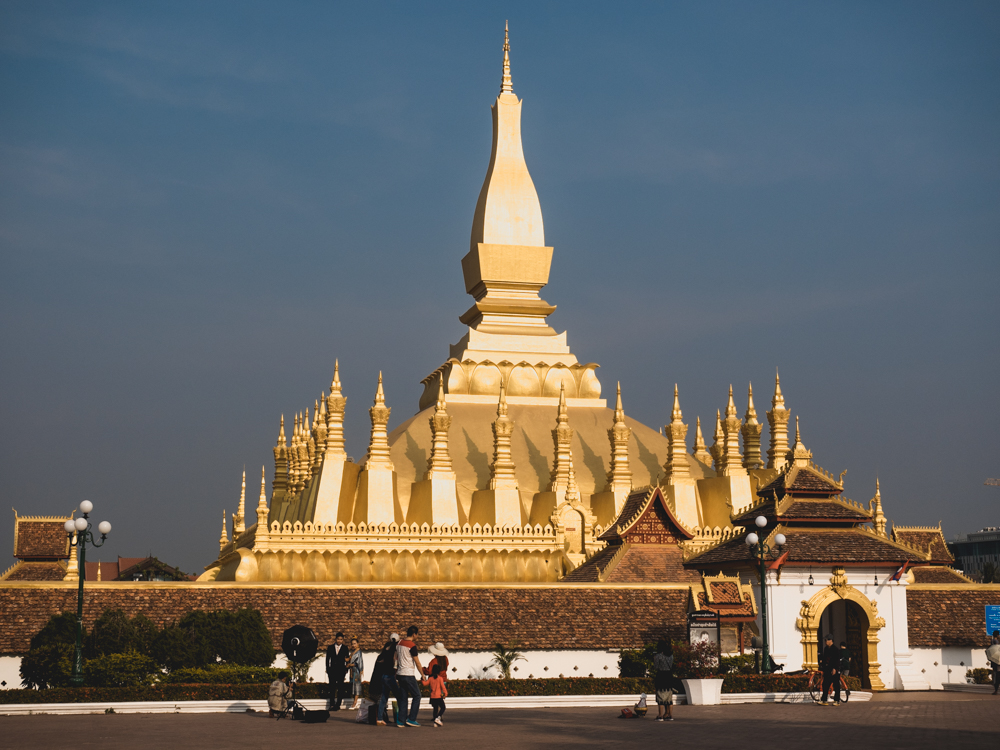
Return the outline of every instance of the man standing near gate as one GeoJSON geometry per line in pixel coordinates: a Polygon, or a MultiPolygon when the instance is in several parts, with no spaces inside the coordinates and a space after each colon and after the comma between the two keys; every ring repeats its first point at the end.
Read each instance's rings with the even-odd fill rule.
{"type": "Polygon", "coordinates": [[[835,705],[839,705],[841,701],[839,671],[841,664],[841,651],[834,643],[833,635],[826,635],[825,643],[820,664],[823,674],[823,692],[821,704],[828,705],[829,687],[833,686],[835,690],[835,705]]]}
{"type": "Polygon", "coordinates": [[[344,632],[337,632],[334,643],[330,645],[326,653],[325,670],[327,674],[330,694],[331,710],[340,710],[344,692],[344,682],[347,670],[346,665],[346,660],[349,654],[348,648],[344,643],[344,632]]]}

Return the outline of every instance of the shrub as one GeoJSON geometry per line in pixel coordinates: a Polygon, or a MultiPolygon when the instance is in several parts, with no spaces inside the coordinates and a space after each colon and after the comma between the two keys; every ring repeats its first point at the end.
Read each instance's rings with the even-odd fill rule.
{"type": "Polygon", "coordinates": [[[514,645],[506,647],[498,642],[492,654],[493,658],[491,664],[499,671],[501,679],[511,679],[511,668],[516,661],[521,660],[526,660],[521,652],[517,650],[518,646],[514,645]]]}
{"type": "Polygon", "coordinates": [[[85,642],[84,654],[88,659],[113,654],[122,654],[132,652],[147,655],[151,653],[153,643],[159,631],[156,625],[141,613],[131,618],[121,609],[106,609],[95,622],[85,642]]]}
{"type": "Polygon", "coordinates": [[[133,651],[122,653],[112,653],[88,660],[85,664],[84,675],[86,685],[94,687],[133,687],[151,684],[154,678],[160,671],[159,665],[150,656],[133,651]]]}
{"type": "Polygon", "coordinates": [[[218,610],[210,612],[193,611],[184,616],[178,623],[165,627],[153,642],[152,655],[169,670],[203,667],[221,660],[226,663],[253,666],[268,666],[273,663],[275,652],[272,646],[270,634],[258,610],[242,609],[235,611],[218,610]]]}
{"type": "Polygon", "coordinates": [[[207,638],[198,632],[190,630],[180,625],[169,625],[162,629],[153,642],[151,652],[153,657],[163,666],[172,671],[179,669],[201,667],[215,660],[213,651],[207,638]]]}
{"type": "Polygon", "coordinates": [[[69,611],[58,615],[53,615],[42,629],[32,637],[29,646],[29,652],[22,659],[20,670],[23,687],[37,689],[68,685],[72,672],[77,632],[76,616],[69,611]]]}
{"type": "Polygon", "coordinates": [[[986,668],[975,668],[967,670],[966,676],[967,680],[971,678],[974,684],[988,685],[992,684],[991,670],[986,668]]]}
{"type": "Polygon", "coordinates": [[[281,669],[275,668],[226,664],[216,664],[198,668],[184,668],[175,670],[163,676],[160,681],[163,684],[228,684],[233,685],[256,684],[268,684],[274,681],[281,669]]]}
{"type": "Polygon", "coordinates": [[[653,670],[652,662],[656,649],[655,644],[648,644],[642,649],[622,649],[619,658],[619,673],[622,678],[642,678],[652,674],[653,670]]]}
{"type": "Polygon", "coordinates": [[[673,645],[674,659],[673,675],[679,679],[706,678],[717,675],[720,671],[720,667],[717,647],[714,643],[698,642],[691,644],[681,641],[675,641],[673,645]]]}
{"type": "Polygon", "coordinates": [[[720,671],[727,674],[756,674],[755,657],[753,653],[733,656],[725,656],[721,657],[720,662],[721,666],[720,671]]]}

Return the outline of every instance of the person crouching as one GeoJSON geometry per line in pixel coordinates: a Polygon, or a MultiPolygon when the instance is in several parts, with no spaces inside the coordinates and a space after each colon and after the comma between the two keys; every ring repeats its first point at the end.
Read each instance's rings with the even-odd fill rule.
{"type": "Polygon", "coordinates": [[[290,674],[286,671],[281,671],[275,681],[270,684],[268,695],[269,716],[273,718],[279,719],[284,717],[287,711],[288,703],[288,695],[292,692],[289,686],[290,674]]]}

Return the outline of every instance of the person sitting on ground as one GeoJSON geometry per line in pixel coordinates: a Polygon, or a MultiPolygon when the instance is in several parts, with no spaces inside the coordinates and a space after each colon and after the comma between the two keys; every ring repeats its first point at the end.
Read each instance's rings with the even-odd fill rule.
{"type": "Polygon", "coordinates": [[[442,677],[447,681],[449,665],[448,654],[449,653],[442,642],[436,642],[433,646],[429,646],[427,650],[434,657],[430,662],[423,670],[424,676],[430,676],[435,665],[440,665],[442,677]]]}
{"type": "Polygon", "coordinates": [[[291,689],[289,685],[290,675],[288,671],[281,671],[275,681],[270,684],[268,695],[269,716],[278,719],[283,718],[287,711],[288,703],[288,697],[291,693],[291,689]]]}
{"type": "Polygon", "coordinates": [[[445,704],[444,699],[448,694],[447,687],[445,683],[445,672],[440,664],[434,664],[431,670],[431,674],[422,681],[422,684],[430,689],[430,701],[433,708],[433,726],[438,727],[443,725],[443,714],[445,711],[445,704]]]}
{"type": "Polygon", "coordinates": [[[656,694],[656,701],[658,708],[658,715],[656,721],[672,721],[673,675],[672,671],[674,658],[671,642],[661,638],[657,644],[657,651],[653,659],[653,666],[655,671],[654,680],[654,687],[656,694]]]}

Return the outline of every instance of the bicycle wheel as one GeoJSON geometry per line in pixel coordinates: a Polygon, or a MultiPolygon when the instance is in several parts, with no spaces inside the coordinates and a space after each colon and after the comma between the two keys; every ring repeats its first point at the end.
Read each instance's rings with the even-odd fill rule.
{"type": "Polygon", "coordinates": [[[809,693],[814,701],[819,701],[822,697],[822,675],[818,672],[811,672],[808,687],[809,693]]]}
{"type": "Polygon", "coordinates": [[[841,676],[840,679],[841,680],[842,692],[841,700],[843,703],[847,703],[850,697],[851,691],[847,684],[846,679],[841,676]]]}

